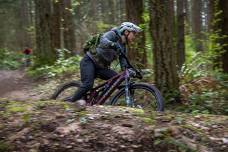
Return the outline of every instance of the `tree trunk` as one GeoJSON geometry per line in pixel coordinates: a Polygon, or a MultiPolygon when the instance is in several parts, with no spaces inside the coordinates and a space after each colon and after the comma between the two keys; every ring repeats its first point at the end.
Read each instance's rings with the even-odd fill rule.
{"type": "Polygon", "coordinates": [[[191,4],[191,0],[184,0],[184,7],[185,21],[185,34],[187,34],[187,35],[191,33],[192,33],[192,13],[191,6],[192,8],[191,4]]]}
{"type": "MultiPolygon", "coordinates": [[[[128,54],[130,59],[142,65],[143,66],[141,67],[146,66],[147,60],[146,52],[145,47],[145,33],[143,32],[141,32],[138,36],[136,40],[136,43],[132,44],[130,44],[131,46],[129,47],[128,54]]],[[[143,15],[143,11],[144,9],[143,4],[143,0],[126,0],[126,11],[127,21],[132,22],[138,25],[143,24],[144,24],[143,15]]]]}
{"type": "Polygon", "coordinates": [[[75,43],[76,43],[75,41],[75,37],[74,24],[72,12],[72,7],[71,0],[62,0],[63,2],[62,1],[63,6],[62,4],[63,10],[63,26],[64,32],[63,30],[64,43],[64,47],[69,50],[72,54],[74,54],[75,46],[76,48],[75,43]]]}
{"type": "Polygon", "coordinates": [[[29,33],[30,47],[36,48],[35,35],[35,30],[31,30],[31,27],[35,27],[35,12],[34,14],[35,7],[34,0],[31,0],[28,2],[29,4],[28,3],[29,7],[29,22],[30,28],[29,33]]]}
{"type": "Polygon", "coordinates": [[[61,47],[61,13],[62,15],[61,10],[60,2],[58,1],[52,1],[53,6],[52,19],[52,29],[51,33],[52,41],[52,49],[53,47],[56,51],[56,49],[60,49],[61,47]]]}
{"type": "Polygon", "coordinates": [[[185,35],[184,20],[184,1],[182,0],[177,0],[177,50],[178,62],[178,66],[180,70],[182,66],[185,61],[185,38],[183,37],[185,37],[184,33],[185,35]]]}
{"type": "Polygon", "coordinates": [[[97,5],[97,12],[98,20],[101,21],[102,21],[102,1],[104,0],[98,0],[97,5]]]}
{"type": "MultiPolygon", "coordinates": [[[[202,6],[201,10],[202,20],[202,32],[207,32],[208,30],[208,0],[201,0],[202,6]]],[[[207,38],[205,34],[201,34],[203,35],[203,39],[206,40],[207,38]]]]}
{"type": "Polygon", "coordinates": [[[119,21],[120,23],[124,21],[126,21],[126,12],[125,14],[126,10],[125,12],[126,6],[126,0],[119,0],[118,4],[120,5],[118,5],[119,9],[119,13],[118,18],[119,16],[119,21]]]}
{"type": "Polygon", "coordinates": [[[151,16],[150,25],[150,31],[152,36],[153,42],[154,65],[155,75],[155,81],[156,85],[161,91],[164,96],[168,98],[168,97],[173,96],[178,98],[179,92],[179,81],[177,73],[176,61],[177,61],[175,53],[173,37],[173,26],[172,24],[174,19],[170,14],[169,10],[170,1],[150,0],[150,18],[151,16]]]}
{"type": "Polygon", "coordinates": [[[192,0],[192,28],[194,43],[195,43],[195,47],[196,51],[203,51],[203,46],[201,41],[202,37],[202,0],[192,0]]]}
{"type": "Polygon", "coordinates": [[[89,13],[90,11],[89,16],[93,16],[94,17],[94,21],[93,22],[95,24],[91,24],[89,26],[90,31],[91,29],[91,33],[95,34],[96,32],[97,34],[97,29],[96,25],[93,25],[96,24],[96,22],[99,18],[96,14],[95,16],[93,15],[97,13],[97,7],[98,3],[97,5],[97,0],[92,0],[90,6],[91,4],[90,8],[92,9],[89,11],[89,13]]]}
{"type": "Polygon", "coordinates": [[[208,32],[211,32],[213,27],[213,23],[215,10],[215,1],[213,0],[208,0],[208,11],[207,18],[208,32]]]}
{"type": "Polygon", "coordinates": [[[228,1],[226,0],[219,0],[219,7],[222,11],[221,20],[220,25],[221,23],[221,36],[223,36],[224,37],[221,42],[221,44],[223,47],[223,51],[224,51],[221,56],[222,68],[222,69],[224,73],[228,73],[228,1]]]}
{"type": "Polygon", "coordinates": [[[37,67],[54,63],[56,59],[56,54],[54,49],[52,49],[51,34],[51,4],[50,0],[36,0],[35,3],[35,9],[36,33],[36,50],[34,51],[35,59],[35,66],[37,66],[37,67]]]}
{"type": "Polygon", "coordinates": [[[112,6],[110,12],[111,14],[110,15],[109,22],[110,24],[117,23],[117,16],[116,12],[118,8],[117,7],[116,2],[117,4],[116,0],[111,0],[110,5],[112,6]]]}
{"type": "Polygon", "coordinates": [[[31,41],[27,31],[29,30],[27,30],[29,27],[29,5],[28,1],[24,0],[21,0],[20,3],[20,10],[19,19],[20,17],[19,24],[19,28],[17,34],[18,32],[18,40],[20,44],[19,44],[21,49],[24,49],[26,47],[31,47],[31,43],[30,43],[31,41]]]}

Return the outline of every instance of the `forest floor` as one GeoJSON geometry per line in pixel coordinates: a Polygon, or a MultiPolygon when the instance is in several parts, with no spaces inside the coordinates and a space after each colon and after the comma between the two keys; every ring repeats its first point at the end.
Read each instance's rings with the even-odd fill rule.
{"type": "Polygon", "coordinates": [[[228,116],[218,115],[209,115],[203,114],[195,115],[180,113],[172,111],[167,111],[163,113],[150,112],[146,112],[140,109],[136,109],[124,107],[100,106],[87,107],[81,111],[77,111],[74,105],[58,101],[47,100],[55,83],[49,82],[52,86],[45,86],[46,82],[32,80],[24,75],[24,71],[0,71],[0,152],[11,151],[27,152],[46,151],[50,152],[55,151],[59,152],[64,151],[74,151],[89,152],[94,151],[98,152],[115,151],[140,152],[138,151],[157,152],[176,151],[185,152],[190,151],[213,152],[223,152],[228,151],[228,116]]]}
{"type": "Polygon", "coordinates": [[[27,99],[38,100],[40,97],[35,94],[34,89],[33,90],[35,84],[36,84],[33,80],[27,77],[24,70],[12,70],[14,71],[8,70],[1,70],[0,73],[0,98],[5,98],[15,100],[23,101],[27,99]]]}

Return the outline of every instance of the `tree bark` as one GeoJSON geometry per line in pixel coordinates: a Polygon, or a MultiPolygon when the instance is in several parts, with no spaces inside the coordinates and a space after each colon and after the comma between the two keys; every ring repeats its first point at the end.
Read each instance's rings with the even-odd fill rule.
{"type": "Polygon", "coordinates": [[[201,15],[202,11],[202,0],[192,0],[192,28],[194,43],[195,43],[195,47],[196,51],[203,51],[203,46],[201,41],[202,37],[202,13],[201,15]]]}
{"type": "Polygon", "coordinates": [[[119,21],[120,23],[126,20],[126,12],[125,14],[126,10],[125,12],[126,6],[126,0],[119,0],[118,4],[119,2],[118,8],[119,6],[119,16],[118,14],[119,18],[119,21]]]}
{"type": "Polygon", "coordinates": [[[36,17],[35,15],[36,27],[36,48],[34,52],[35,58],[35,66],[37,66],[37,67],[54,63],[56,59],[56,55],[55,51],[52,47],[51,36],[51,4],[50,0],[36,0],[35,3],[35,9],[36,17]]]}
{"type": "MultiPolygon", "coordinates": [[[[128,54],[130,59],[138,63],[139,65],[140,63],[142,67],[145,67],[147,63],[147,58],[145,46],[145,33],[143,32],[141,32],[138,36],[135,43],[133,44],[129,44],[131,45],[128,50],[128,54]]],[[[143,24],[144,24],[143,15],[143,11],[144,9],[143,4],[143,0],[126,0],[126,11],[127,21],[132,22],[138,25],[143,24]]]]}
{"type": "Polygon", "coordinates": [[[184,17],[184,1],[182,0],[177,0],[177,50],[178,62],[178,66],[180,70],[182,66],[185,61],[185,37],[184,33],[185,34],[184,17]]]}
{"type": "Polygon", "coordinates": [[[52,11],[53,9],[52,16],[52,28],[51,33],[52,31],[51,35],[52,39],[52,49],[53,47],[56,51],[56,49],[60,49],[61,47],[61,13],[62,15],[60,3],[59,1],[52,1],[53,8],[52,11]]]}
{"type": "Polygon", "coordinates": [[[63,14],[62,20],[63,18],[63,28],[64,32],[63,30],[64,43],[64,47],[68,50],[73,54],[74,54],[74,51],[76,47],[75,45],[76,43],[75,37],[74,24],[72,12],[72,7],[71,0],[62,0],[63,13],[62,16],[63,14]]]}
{"type": "Polygon", "coordinates": [[[29,5],[28,1],[24,0],[21,0],[20,3],[20,12],[18,17],[20,18],[19,23],[19,27],[17,31],[18,35],[19,36],[17,36],[20,48],[20,49],[24,49],[26,47],[31,47],[31,41],[28,33],[28,29],[30,25],[29,22],[29,5]]]}
{"type": "Polygon", "coordinates": [[[221,56],[222,69],[224,73],[228,73],[228,1],[226,0],[219,0],[219,7],[222,11],[220,26],[221,24],[221,36],[223,36],[224,37],[221,42],[221,44],[223,47],[223,51],[224,51],[221,56]]]}
{"type": "Polygon", "coordinates": [[[177,61],[175,53],[173,37],[173,32],[174,30],[172,25],[174,18],[171,17],[169,11],[170,3],[169,1],[151,0],[150,1],[150,32],[152,36],[153,42],[154,65],[155,75],[155,81],[156,85],[161,91],[164,96],[168,98],[171,96],[177,98],[178,101],[179,97],[179,81],[177,73],[177,66],[176,61],[177,61]]]}

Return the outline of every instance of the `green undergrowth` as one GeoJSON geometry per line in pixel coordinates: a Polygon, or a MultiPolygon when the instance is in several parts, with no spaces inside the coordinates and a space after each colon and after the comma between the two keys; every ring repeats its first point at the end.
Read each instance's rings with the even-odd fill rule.
{"type": "Polygon", "coordinates": [[[72,56],[68,58],[65,57],[64,52],[67,50],[59,50],[59,57],[53,65],[44,65],[40,67],[33,67],[29,68],[27,72],[29,76],[37,78],[43,77],[41,78],[55,78],[57,77],[75,73],[79,71],[79,65],[81,58],[82,57],[78,55],[72,56]]]}
{"type": "Polygon", "coordinates": [[[0,48],[0,69],[9,70],[14,70],[20,67],[22,64],[23,55],[19,53],[7,50],[7,49],[0,48]]]}

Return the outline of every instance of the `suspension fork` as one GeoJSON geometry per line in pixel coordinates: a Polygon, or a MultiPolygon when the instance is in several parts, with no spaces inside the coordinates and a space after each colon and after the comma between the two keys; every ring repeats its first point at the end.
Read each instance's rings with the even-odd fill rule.
{"type": "Polygon", "coordinates": [[[130,85],[131,85],[129,77],[129,72],[130,71],[126,70],[125,83],[125,101],[127,105],[127,106],[132,107],[134,106],[132,95],[130,89],[130,85]]]}

